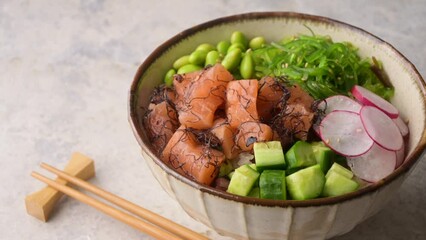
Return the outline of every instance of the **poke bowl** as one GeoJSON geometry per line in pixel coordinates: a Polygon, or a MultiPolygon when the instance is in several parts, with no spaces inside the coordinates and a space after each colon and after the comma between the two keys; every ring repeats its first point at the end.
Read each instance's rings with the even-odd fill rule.
{"type": "MultiPolygon", "coordinates": [[[[137,71],[131,86],[128,105],[130,122],[135,136],[142,150],[143,157],[155,177],[162,187],[190,216],[211,228],[220,234],[238,239],[327,239],[347,233],[360,223],[381,210],[397,191],[423,156],[426,145],[426,93],[424,81],[412,63],[390,44],[375,36],[357,27],[328,18],[292,12],[255,12],[223,17],[197,25],[172,37],[154,50],[141,65],[137,71]],[[392,171],[372,181],[344,194],[300,200],[295,197],[284,200],[244,196],[227,191],[187,176],[161,159],[167,150],[166,141],[160,151],[153,145],[152,138],[144,125],[152,100],[152,95],[160,85],[164,84],[166,74],[172,67],[175,60],[192,52],[196,47],[206,43],[214,45],[227,38],[237,31],[244,33],[248,40],[261,36],[269,42],[277,42],[297,36],[326,36],[334,42],[349,42],[354,48],[361,58],[368,58],[379,61],[385,77],[385,84],[391,88],[392,92],[388,97],[389,102],[398,110],[398,117],[405,120],[409,132],[404,139],[403,157],[398,167],[393,166],[392,171]]],[[[373,144],[381,144],[370,134],[373,144]]],[[[207,71],[213,67],[208,66],[198,71],[207,71]]],[[[333,148],[332,144],[322,139],[328,147],[333,148]]],[[[178,73],[173,76],[186,74],[186,72],[178,73]]],[[[350,97],[358,94],[351,92],[350,97]]],[[[390,141],[391,146],[396,141],[390,141]]],[[[209,105],[205,99],[205,105],[209,105]]]]}

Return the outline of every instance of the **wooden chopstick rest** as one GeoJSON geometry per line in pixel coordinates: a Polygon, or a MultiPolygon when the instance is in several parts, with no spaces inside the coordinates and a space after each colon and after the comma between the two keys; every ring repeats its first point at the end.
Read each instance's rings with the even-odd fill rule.
{"type": "MultiPolygon", "coordinates": [[[[46,222],[51,214],[54,207],[57,202],[63,195],[63,193],[49,186],[47,186],[42,189],[27,196],[26,195],[25,201],[27,213],[42,221],[46,222]]],[[[89,179],[95,176],[95,172],[94,161],[88,157],[80,153],[76,152],[72,154],[72,156],[64,170],[68,174],[85,180],[89,179]]],[[[70,185],[67,181],[61,178],[57,178],[55,181],[60,184],[65,185],[70,185]]]]}

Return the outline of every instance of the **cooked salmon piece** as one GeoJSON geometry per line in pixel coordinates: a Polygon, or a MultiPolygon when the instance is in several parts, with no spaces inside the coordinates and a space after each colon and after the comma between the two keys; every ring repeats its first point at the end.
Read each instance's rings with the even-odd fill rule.
{"type": "Polygon", "coordinates": [[[233,81],[228,83],[226,91],[226,107],[225,109],[227,117],[229,123],[232,128],[236,129],[243,123],[250,121],[258,121],[259,119],[257,110],[256,105],[257,96],[258,92],[258,80],[254,79],[249,80],[239,80],[233,81]]]}
{"type": "Polygon", "coordinates": [[[237,130],[235,137],[235,141],[238,147],[243,151],[253,151],[253,146],[255,142],[261,142],[268,141],[272,140],[273,136],[273,130],[268,125],[255,121],[248,121],[250,122],[245,122],[240,125],[237,130]]]}
{"type": "Polygon", "coordinates": [[[229,159],[234,159],[238,155],[240,151],[239,150],[236,146],[234,140],[234,136],[235,130],[231,128],[231,127],[225,118],[219,118],[214,121],[214,124],[210,131],[219,139],[222,148],[226,158],[229,159]]]}
{"type": "MultiPolygon", "coordinates": [[[[234,78],[220,63],[213,66],[202,70],[193,74],[191,80],[187,75],[175,86],[175,90],[177,97],[176,110],[177,108],[180,123],[190,128],[199,129],[207,129],[212,127],[216,110],[226,101],[225,93],[227,84],[234,78]]],[[[178,83],[178,75],[175,79],[178,83]]]]}
{"type": "Polygon", "coordinates": [[[147,130],[147,134],[153,146],[154,150],[158,153],[162,151],[180,124],[179,124],[176,111],[166,100],[157,104],[151,103],[149,107],[150,110],[145,117],[144,122],[145,129],[147,130]]]}
{"type": "Polygon", "coordinates": [[[273,116],[276,111],[277,106],[282,102],[286,100],[284,99],[286,91],[288,92],[283,84],[279,82],[272,77],[267,76],[259,80],[259,87],[257,101],[257,108],[258,114],[262,122],[269,122],[273,116]]]}
{"type": "Polygon", "coordinates": [[[210,185],[217,176],[219,172],[221,164],[225,159],[225,155],[220,151],[201,145],[197,142],[196,137],[192,134],[190,130],[181,125],[176,131],[162,152],[161,157],[162,161],[181,174],[199,183],[203,184],[210,185]]]}

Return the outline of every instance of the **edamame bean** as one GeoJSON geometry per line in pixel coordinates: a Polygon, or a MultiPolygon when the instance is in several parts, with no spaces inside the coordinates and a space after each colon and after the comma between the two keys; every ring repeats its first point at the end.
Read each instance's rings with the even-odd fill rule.
{"type": "Polygon", "coordinates": [[[218,43],[216,47],[219,53],[223,56],[225,56],[227,53],[229,46],[230,48],[231,43],[229,41],[223,40],[218,43]]]}
{"type": "Polygon", "coordinates": [[[246,49],[248,45],[248,41],[246,37],[243,33],[239,31],[236,31],[232,33],[230,41],[232,43],[230,44],[239,43],[243,44],[246,49]]]}
{"type": "Polygon", "coordinates": [[[186,55],[181,57],[176,60],[175,61],[173,64],[173,68],[177,70],[178,69],[185,65],[190,63],[189,60],[190,55],[186,55]]]}
{"type": "Polygon", "coordinates": [[[246,47],[241,43],[234,43],[228,48],[227,52],[229,52],[236,48],[239,48],[243,53],[246,49],[246,47]]]}
{"type": "Polygon", "coordinates": [[[206,43],[202,43],[204,44],[200,44],[195,50],[205,50],[203,51],[209,52],[213,50],[215,50],[215,46],[211,45],[213,44],[206,43]]]}
{"type": "Polygon", "coordinates": [[[172,68],[168,70],[164,78],[164,81],[167,86],[172,86],[173,84],[173,75],[177,74],[176,73],[176,70],[172,68]]]}
{"type": "Polygon", "coordinates": [[[219,56],[219,52],[215,50],[208,52],[207,57],[206,55],[205,66],[209,65],[213,65],[219,62],[220,60],[219,56]]]}
{"type": "Polygon", "coordinates": [[[191,63],[197,65],[203,65],[205,61],[207,53],[205,50],[196,50],[190,54],[189,59],[189,63],[191,63]]]}
{"type": "Polygon", "coordinates": [[[256,37],[250,40],[249,45],[250,48],[254,50],[263,47],[265,43],[265,39],[264,38],[259,36],[260,37],[256,37]]]}
{"type": "Polygon", "coordinates": [[[222,61],[221,63],[227,70],[231,70],[237,67],[241,60],[242,51],[238,48],[236,48],[234,49],[228,53],[226,55],[222,61]]]}
{"type": "Polygon", "coordinates": [[[251,79],[254,73],[254,64],[253,59],[251,55],[251,51],[249,50],[242,59],[241,61],[240,68],[240,72],[243,79],[251,79]]]}
{"type": "Polygon", "coordinates": [[[202,69],[203,68],[197,65],[191,64],[187,64],[183,66],[178,69],[177,74],[181,74],[197,71],[202,69]]]}

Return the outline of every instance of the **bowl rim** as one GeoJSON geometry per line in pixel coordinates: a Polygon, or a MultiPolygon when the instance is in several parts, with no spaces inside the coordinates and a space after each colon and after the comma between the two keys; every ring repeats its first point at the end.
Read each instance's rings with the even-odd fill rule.
{"type": "Polygon", "coordinates": [[[403,164],[391,174],[385,178],[377,182],[364,187],[354,192],[334,197],[321,198],[305,200],[278,200],[264,199],[234,195],[212,187],[200,184],[182,175],[170,168],[156,156],[149,146],[150,143],[143,140],[143,128],[139,122],[136,110],[137,93],[138,87],[144,73],[156,59],[162,55],[170,48],[184,39],[193,35],[200,31],[208,29],[215,26],[235,22],[241,22],[245,20],[268,19],[290,19],[307,20],[327,25],[338,26],[361,34],[377,44],[386,45],[402,62],[416,79],[417,84],[423,96],[423,102],[426,106],[426,86],[422,77],[414,65],[400,52],[390,44],[378,37],[358,27],[333,19],[327,17],[295,12],[249,12],[234,15],[230,15],[218,18],[196,25],[181,32],[175,35],[157,47],[145,60],[138,68],[131,85],[128,97],[128,118],[134,134],[143,151],[148,154],[159,167],[169,175],[186,184],[205,193],[211,194],[218,197],[247,204],[274,207],[303,207],[332,205],[334,204],[352,200],[378,190],[394,181],[409,171],[419,159],[426,147],[426,131],[424,128],[420,139],[410,155],[406,156],[406,159],[403,164]]]}

